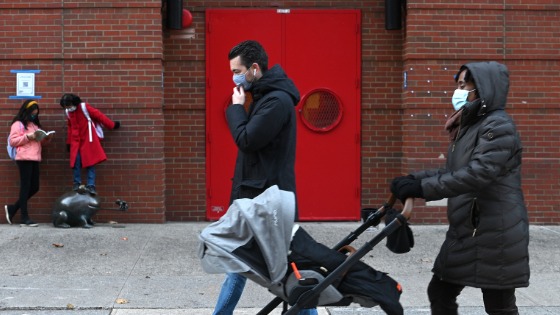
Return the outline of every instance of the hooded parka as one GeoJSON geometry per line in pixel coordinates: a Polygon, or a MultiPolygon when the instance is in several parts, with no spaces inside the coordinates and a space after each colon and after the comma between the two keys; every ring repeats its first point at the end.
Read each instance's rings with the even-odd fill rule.
{"type": "Polygon", "coordinates": [[[231,201],[242,198],[253,198],[275,184],[282,190],[295,192],[295,179],[296,123],[295,107],[300,99],[300,95],[292,80],[288,78],[283,70],[278,64],[267,71],[263,72],[263,76],[254,82],[251,90],[253,100],[247,112],[242,104],[234,104],[227,107],[226,116],[229,128],[234,141],[238,149],[238,153],[234,172],[231,195],[231,201]]]}
{"type": "Polygon", "coordinates": [[[509,84],[509,73],[505,66],[496,62],[479,62],[464,65],[471,72],[480,99],[466,104],[462,111],[459,130],[456,139],[449,145],[446,169],[425,171],[413,173],[416,179],[420,179],[425,200],[436,200],[448,197],[447,214],[449,225],[445,240],[436,259],[433,269],[435,276],[444,281],[467,286],[488,289],[508,289],[528,286],[530,274],[528,248],[529,239],[528,216],[521,187],[522,146],[514,123],[505,110],[509,84]]]}

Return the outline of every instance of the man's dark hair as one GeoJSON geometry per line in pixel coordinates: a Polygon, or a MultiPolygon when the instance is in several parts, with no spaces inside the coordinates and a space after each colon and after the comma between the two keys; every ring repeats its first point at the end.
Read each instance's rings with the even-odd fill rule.
{"type": "Polygon", "coordinates": [[[264,49],[261,44],[256,41],[252,40],[248,40],[240,43],[231,49],[228,56],[229,60],[231,60],[239,56],[242,64],[248,68],[254,63],[257,63],[260,67],[263,73],[268,70],[268,57],[264,49]]]}

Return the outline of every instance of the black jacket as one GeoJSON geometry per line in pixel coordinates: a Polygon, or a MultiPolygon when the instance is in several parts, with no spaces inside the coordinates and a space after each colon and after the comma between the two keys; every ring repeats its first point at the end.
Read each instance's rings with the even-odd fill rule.
{"type": "Polygon", "coordinates": [[[528,216],[521,187],[522,146],[514,122],[505,111],[509,82],[509,74],[505,66],[495,62],[480,62],[465,65],[473,76],[480,99],[471,103],[467,103],[463,110],[460,127],[457,137],[450,145],[445,169],[412,173],[417,178],[421,178],[423,192],[426,200],[434,200],[448,198],[448,213],[449,227],[446,237],[434,265],[433,272],[443,281],[481,288],[496,289],[523,287],[529,286],[529,260],[528,249],[529,237],[528,216]]]}
{"type": "Polygon", "coordinates": [[[296,120],[295,107],[300,99],[299,92],[292,81],[278,64],[262,74],[264,75],[254,83],[251,90],[253,101],[247,113],[242,105],[236,104],[229,106],[226,111],[226,116],[229,128],[238,149],[238,154],[235,167],[230,201],[241,198],[252,198],[258,195],[272,185],[277,185],[282,190],[295,192],[295,173],[294,169],[296,146],[296,120]]]}

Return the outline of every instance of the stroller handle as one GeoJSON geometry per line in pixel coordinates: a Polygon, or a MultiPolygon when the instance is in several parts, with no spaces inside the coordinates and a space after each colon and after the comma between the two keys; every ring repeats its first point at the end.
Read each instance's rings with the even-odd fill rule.
{"type": "MultiPolygon", "coordinates": [[[[414,202],[414,198],[407,198],[404,203],[403,208],[402,212],[401,210],[401,215],[405,217],[406,220],[409,220],[412,213],[413,206],[414,202]]],[[[387,203],[391,208],[393,206],[397,199],[395,195],[391,194],[387,203]]],[[[378,210],[383,211],[385,207],[382,207],[378,210]]]]}
{"type": "Polygon", "coordinates": [[[408,220],[409,220],[412,213],[413,206],[414,202],[414,198],[407,198],[403,207],[401,214],[402,215],[408,220]]]}
{"type": "MultiPolygon", "coordinates": [[[[397,199],[392,193],[387,202],[375,212],[370,214],[364,223],[356,230],[350,233],[346,238],[342,240],[331,249],[338,251],[345,247],[348,250],[347,246],[355,240],[363,232],[370,226],[378,224],[381,219],[385,214],[387,209],[392,207],[397,199]]],[[[382,232],[376,235],[373,239],[369,241],[358,250],[350,250],[354,253],[349,256],[343,264],[350,265],[360,259],[378,243],[389,234],[387,226],[382,232]]],[[[313,289],[306,293],[312,296],[303,296],[301,299],[308,302],[317,297],[327,286],[331,284],[339,277],[347,272],[347,268],[345,271],[340,265],[336,270],[331,273],[325,280],[321,282],[313,289]]],[[[293,314],[297,314],[301,309],[301,305],[293,306],[287,311],[287,302],[285,302],[280,297],[276,297],[263,308],[257,315],[265,315],[270,314],[279,304],[284,303],[284,315],[293,314]]],[[[403,210],[399,214],[407,220],[411,217],[413,206],[414,198],[407,198],[403,206],[403,210]]],[[[400,225],[405,224],[398,217],[395,224],[400,225]]],[[[396,226],[394,225],[393,231],[396,226]]]]}

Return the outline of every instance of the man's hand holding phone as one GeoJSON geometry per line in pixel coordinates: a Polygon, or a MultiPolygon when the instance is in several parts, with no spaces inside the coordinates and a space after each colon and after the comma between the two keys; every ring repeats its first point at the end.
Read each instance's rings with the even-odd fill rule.
{"type": "Polygon", "coordinates": [[[246,98],[244,89],[242,85],[239,85],[233,88],[232,100],[232,104],[239,104],[244,105],[246,98]]]}

